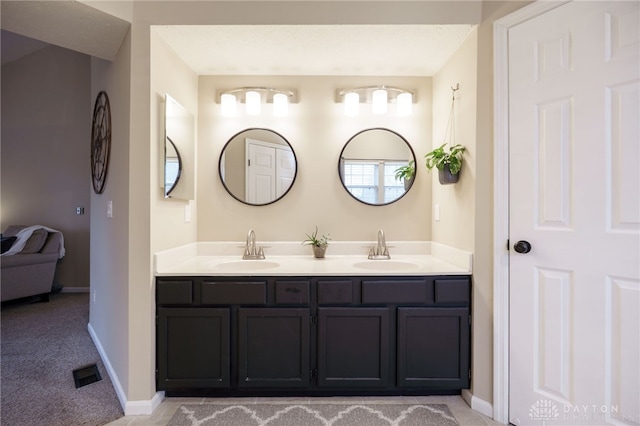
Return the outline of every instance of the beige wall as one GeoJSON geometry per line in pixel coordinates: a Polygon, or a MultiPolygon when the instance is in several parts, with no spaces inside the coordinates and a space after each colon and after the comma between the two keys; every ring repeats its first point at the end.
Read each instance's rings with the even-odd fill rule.
{"type": "MultiPolygon", "coordinates": [[[[195,133],[198,104],[198,76],[180,60],[176,55],[158,36],[155,31],[151,31],[151,96],[150,100],[151,106],[150,122],[151,140],[151,184],[151,202],[153,214],[151,218],[152,228],[152,248],[154,252],[196,241],[197,221],[197,200],[191,201],[164,198],[164,192],[160,185],[163,175],[164,119],[165,94],[168,94],[190,112],[194,117],[193,128],[195,133]],[[191,222],[185,223],[184,214],[185,207],[191,208],[192,217],[191,222]]],[[[192,160],[185,165],[184,174],[195,173],[192,160]]],[[[198,146],[196,137],[193,144],[198,146]]]]}
{"type": "Polygon", "coordinates": [[[2,99],[1,214],[1,230],[12,224],[34,225],[39,224],[60,230],[64,236],[66,255],[58,265],[55,280],[66,287],[89,287],[89,232],[91,179],[89,166],[92,107],[90,97],[90,58],[85,55],[54,46],[49,46],[19,59],[2,65],[2,99]],[[76,207],[84,207],[85,215],[76,215],[76,207]]]}
{"type": "Polygon", "coordinates": [[[354,200],[342,186],[338,173],[338,159],[344,144],[360,130],[375,127],[384,127],[403,135],[412,147],[419,162],[431,145],[431,79],[424,77],[323,77],[201,76],[199,87],[198,206],[198,241],[242,241],[250,228],[255,230],[259,241],[302,241],[317,225],[323,233],[330,233],[333,240],[375,240],[378,228],[383,228],[388,240],[430,240],[429,226],[431,189],[430,178],[425,170],[419,170],[414,185],[409,193],[397,202],[386,206],[369,206],[354,200]],[[218,160],[225,143],[238,132],[249,127],[263,127],[272,129],[286,138],[292,146],[298,160],[298,173],[290,192],[276,203],[259,207],[245,205],[232,198],[223,187],[218,174],[218,160]],[[261,117],[250,117],[241,112],[233,119],[221,117],[219,104],[214,103],[214,95],[219,89],[247,86],[293,87],[299,91],[300,103],[290,105],[289,117],[276,119],[270,114],[268,105],[261,117]],[[343,115],[343,105],[334,102],[335,90],[339,88],[372,85],[385,84],[417,90],[419,102],[415,104],[413,116],[399,118],[392,114],[377,117],[367,111],[364,104],[358,117],[350,118],[343,115]]]}
{"type": "Polygon", "coordinates": [[[106,91],[110,99],[112,127],[112,142],[108,177],[103,194],[96,194],[91,190],[91,280],[90,327],[102,346],[117,377],[115,384],[121,386],[126,393],[131,370],[130,359],[130,342],[132,317],[129,312],[131,307],[129,270],[131,263],[129,259],[130,248],[129,233],[130,225],[129,212],[131,208],[129,200],[129,183],[131,176],[129,169],[131,163],[129,126],[130,118],[130,80],[131,58],[130,37],[128,34],[115,60],[111,62],[94,58],[91,62],[91,86],[92,100],[102,90],[106,91]],[[113,204],[113,218],[107,218],[107,203],[110,199],[113,204]]]}
{"type": "Polygon", "coordinates": [[[453,185],[439,185],[437,171],[433,171],[433,183],[434,187],[433,204],[440,206],[440,221],[433,221],[433,240],[456,247],[474,252],[474,275],[472,291],[472,322],[473,326],[472,341],[472,383],[471,390],[474,396],[488,402],[492,401],[492,313],[492,306],[478,296],[491,292],[492,284],[491,280],[477,280],[476,269],[480,265],[474,251],[476,234],[476,194],[479,189],[476,177],[478,169],[487,169],[476,158],[487,154],[487,146],[479,146],[476,133],[478,106],[477,97],[478,85],[477,81],[478,65],[478,33],[477,28],[465,41],[434,78],[434,147],[450,140],[450,132],[447,128],[453,94],[452,87],[460,87],[455,93],[455,102],[453,112],[455,143],[464,145],[466,150],[459,182],[453,185]]]}
{"type": "Polygon", "coordinates": [[[476,138],[475,129],[476,123],[477,57],[477,31],[474,30],[439,72],[433,77],[433,121],[434,125],[433,142],[434,147],[451,142],[447,129],[452,101],[452,87],[459,85],[459,90],[455,92],[454,117],[454,125],[455,143],[464,145],[466,149],[459,181],[455,184],[443,185],[439,183],[437,169],[431,170],[433,190],[433,206],[440,205],[440,221],[432,221],[432,240],[438,242],[473,252],[475,203],[474,196],[476,189],[475,175],[476,171],[476,138]]]}

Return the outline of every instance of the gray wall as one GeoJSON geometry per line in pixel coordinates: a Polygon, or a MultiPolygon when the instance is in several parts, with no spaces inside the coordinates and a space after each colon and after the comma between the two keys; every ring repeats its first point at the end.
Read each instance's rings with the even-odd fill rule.
{"type": "Polygon", "coordinates": [[[10,224],[39,224],[63,231],[66,255],[57,268],[56,281],[67,287],[89,287],[89,215],[91,182],[89,165],[92,103],[90,95],[90,57],[53,45],[2,65],[1,156],[1,202],[0,225],[3,230],[10,224]],[[84,207],[85,215],[76,215],[76,207],[84,207]]]}

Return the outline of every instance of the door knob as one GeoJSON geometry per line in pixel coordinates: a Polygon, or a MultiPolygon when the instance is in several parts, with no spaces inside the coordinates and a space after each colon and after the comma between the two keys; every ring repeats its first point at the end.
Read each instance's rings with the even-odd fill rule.
{"type": "Polygon", "coordinates": [[[514,246],[515,251],[518,253],[524,254],[530,252],[532,247],[530,243],[526,241],[522,240],[519,240],[514,246]]]}

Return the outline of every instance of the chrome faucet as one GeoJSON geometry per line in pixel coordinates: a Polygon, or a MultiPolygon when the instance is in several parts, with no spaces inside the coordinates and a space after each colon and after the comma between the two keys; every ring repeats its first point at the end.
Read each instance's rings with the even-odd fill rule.
{"type": "Polygon", "coordinates": [[[383,230],[381,228],[378,232],[377,241],[377,247],[372,247],[369,253],[368,259],[377,260],[390,259],[390,256],[386,242],[383,230]]]}
{"type": "Polygon", "coordinates": [[[243,257],[244,260],[258,260],[265,259],[264,251],[262,247],[258,248],[256,245],[255,231],[252,228],[248,233],[244,252],[243,257]]]}

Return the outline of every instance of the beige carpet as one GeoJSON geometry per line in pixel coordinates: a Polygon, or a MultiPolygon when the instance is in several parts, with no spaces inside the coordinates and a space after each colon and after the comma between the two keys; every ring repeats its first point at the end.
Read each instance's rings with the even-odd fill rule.
{"type": "Polygon", "coordinates": [[[2,304],[1,319],[1,424],[9,426],[17,425],[60,426],[93,425],[100,426],[124,416],[111,381],[87,330],[89,318],[89,293],[65,293],[52,295],[49,303],[32,303],[28,300],[2,304]],[[76,389],[72,370],[96,363],[102,380],[76,389]]]}
{"type": "Polygon", "coordinates": [[[458,423],[447,406],[443,404],[294,404],[287,405],[278,404],[185,404],[180,406],[167,426],[235,426],[239,425],[248,426],[392,426],[457,426],[458,423]]]}

